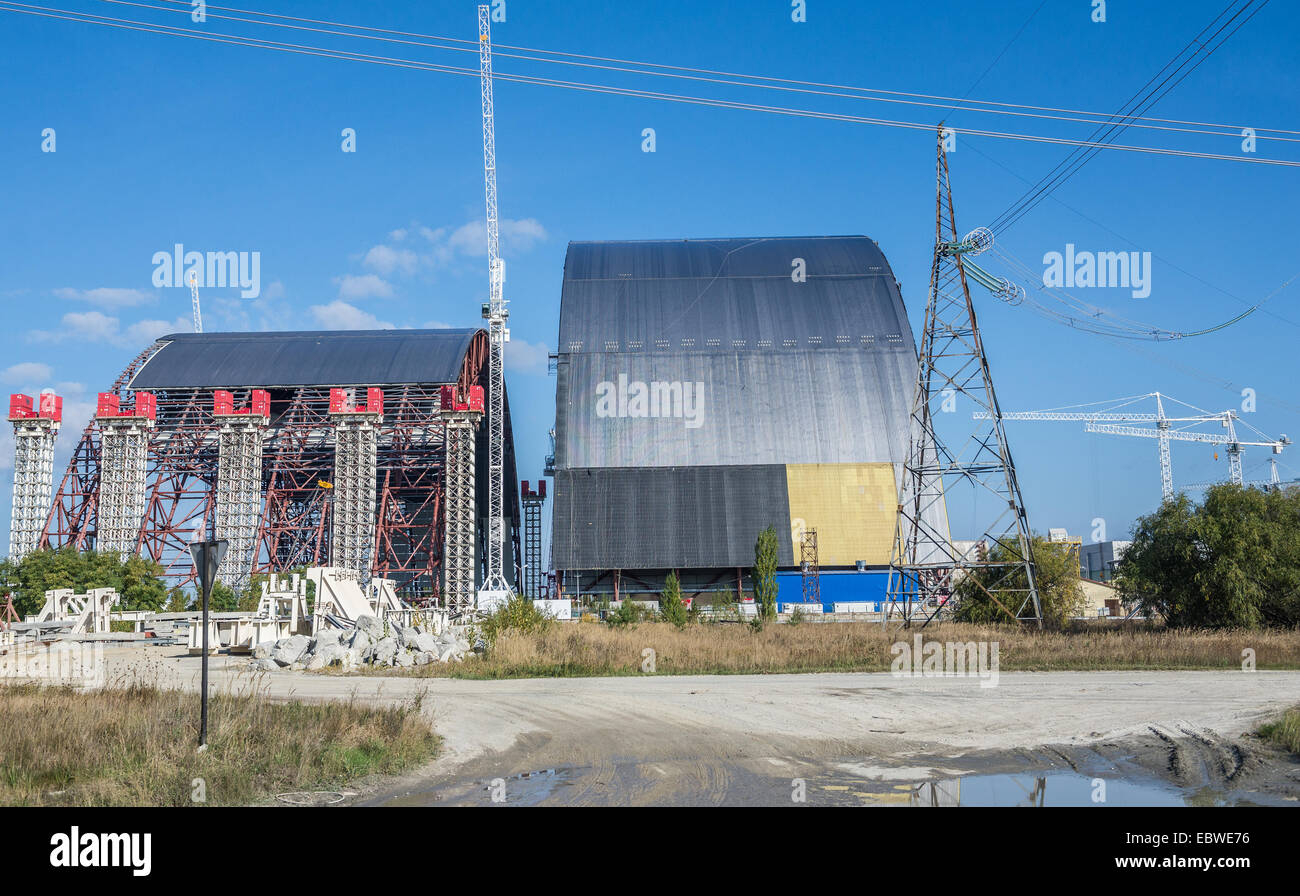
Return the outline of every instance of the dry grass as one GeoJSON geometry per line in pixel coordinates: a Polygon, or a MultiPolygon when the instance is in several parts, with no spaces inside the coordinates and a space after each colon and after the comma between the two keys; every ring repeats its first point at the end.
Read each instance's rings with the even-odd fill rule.
{"type": "Polygon", "coordinates": [[[1261,726],[1257,733],[1265,739],[1289,751],[1296,756],[1300,758],[1300,707],[1286,712],[1278,721],[1261,726]]]}
{"type": "Polygon", "coordinates": [[[153,806],[192,805],[193,779],[204,779],[207,805],[240,805],[261,801],[276,793],[327,789],[372,773],[396,773],[430,760],[437,752],[438,739],[420,713],[419,699],[401,708],[371,708],[349,703],[274,702],[258,691],[215,696],[210,704],[208,750],[197,753],[198,702],[195,694],[134,684],[100,691],[21,685],[0,688],[0,805],[153,806]]]}
{"type": "MultiPolygon", "coordinates": [[[[377,674],[481,678],[641,675],[644,649],[654,649],[656,674],[719,674],[845,671],[889,671],[894,657],[890,647],[899,640],[911,641],[917,631],[883,631],[877,623],[769,625],[759,631],[742,624],[691,625],[680,630],[667,623],[644,623],[624,628],[582,623],[554,625],[537,633],[502,632],[486,655],[447,666],[436,664],[407,670],[381,669],[377,674]]],[[[1045,632],[1007,627],[950,624],[926,628],[924,640],[998,642],[1000,670],[1209,669],[1241,668],[1243,650],[1251,648],[1259,669],[1300,669],[1300,631],[1172,631],[1133,626],[1087,626],[1070,632],[1045,632]]]]}

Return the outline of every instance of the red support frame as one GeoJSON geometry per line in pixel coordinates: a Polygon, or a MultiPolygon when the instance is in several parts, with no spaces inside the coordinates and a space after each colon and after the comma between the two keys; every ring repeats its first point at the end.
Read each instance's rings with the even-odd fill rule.
{"type": "MultiPolygon", "coordinates": [[[[440,597],[444,502],[444,424],[440,414],[439,384],[381,384],[385,415],[379,434],[376,543],[371,574],[395,580],[402,595],[412,601],[436,600],[440,597]]],[[[263,450],[263,506],[253,567],[254,574],[329,563],[328,489],[320,485],[333,477],[333,424],[329,417],[329,388],[270,388],[270,421],[263,450]]],[[[214,389],[156,390],[157,422],[148,451],[146,512],[137,537],[138,551],[162,564],[168,584],[192,585],[194,572],[187,546],[195,535],[207,532],[214,507],[220,421],[214,416],[214,389]]],[[[93,419],[82,435],[55,497],[40,546],[92,549],[96,541],[99,474],[99,428],[93,419]]],[[[471,341],[456,381],[463,390],[486,382],[489,347],[487,332],[479,331],[471,341]]],[[[132,377],[164,343],[158,342],[134,359],[113,384],[112,391],[126,406],[132,377]]],[[[226,387],[235,403],[249,403],[260,383],[241,388],[226,387]]],[[[512,490],[512,536],[518,563],[519,509],[517,493],[512,490]]],[[[507,408],[508,477],[514,478],[513,446],[507,408]]],[[[338,384],[362,390],[376,384],[338,384]]]]}

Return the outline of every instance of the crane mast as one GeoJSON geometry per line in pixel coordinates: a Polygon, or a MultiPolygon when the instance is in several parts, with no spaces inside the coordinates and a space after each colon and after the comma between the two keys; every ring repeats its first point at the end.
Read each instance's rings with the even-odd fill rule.
{"type": "Polygon", "coordinates": [[[191,271],[190,278],[190,285],[192,297],[192,309],[194,329],[194,333],[202,333],[202,322],[196,272],[191,271]]]}
{"type": "Polygon", "coordinates": [[[478,5],[478,11],[487,247],[489,271],[489,300],[482,313],[488,322],[490,340],[488,430],[489,440],[489,498],[486,572],[478,603],[480,611],[488,609],[512,593],[504,573],[506,532],[504,509],[504,344],[509,340],[507,303],[503,296],[504,264],[500,256],[498,220],[490,23],[489,5],[478,5]]]}

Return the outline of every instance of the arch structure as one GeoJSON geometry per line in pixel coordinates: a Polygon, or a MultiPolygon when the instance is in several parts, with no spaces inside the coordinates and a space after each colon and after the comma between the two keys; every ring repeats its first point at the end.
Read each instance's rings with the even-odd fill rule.
{"type": "MultiPolygon", "coordinates": [[[[143,507],[143,514],[132,513],[122,553],[137,553],[160,563],[170,584],[185,585],[195,581],[188,543],[220,528],[229,533],[233,551],[218,576],[232,586],[246,585],[251,576],[304,566],[339,565],[344,558],[361,576],[393,579],[403,596],[414,601],[440,601],[448,537],[464,542],[457,556],[472,556],[478,582],[485,548],[487,427],[475,426],[474,463],[453,464],[475,475],[473,483],[449,483],[446,432],[452,419],[464,427],[469,393],[488,382],[488,333],[480,329],[175,334],[162,337],[138,355],[100,398],[100,411],[83,432],[57,490],[39,544],[44,548],[106,549],[102,526],[115,490],[106,486],[104,441],[129,418],[148,424],[142,492],[125,503],[143,507]],[[449,532],[446,515],[448,489],[474,501],[459,534],[449,532]],[[337,545],[346,503],[348,549],[337,545]],[[339,479],[348,479],[347,502],[339,479]]],[[[517,490],[506,490],[511,553],[506,569],[517,577],[520,508],[517,490]]],[[[516,481],[512,434],[506,401],[506,478],[516,481]]]]}

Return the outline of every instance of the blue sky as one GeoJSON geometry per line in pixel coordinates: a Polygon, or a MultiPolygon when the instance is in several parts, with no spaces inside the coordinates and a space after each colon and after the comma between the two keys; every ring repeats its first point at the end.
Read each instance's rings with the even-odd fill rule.
{"type": "MultiPolygon", "coordinates": [[[[470,77],[302,56],[0,12],[0,241],[3,251],[0,386],[12,392],[59,388],[77,424],[122,367],[156,335],[190,328],[188,290],[154,288],[152,254],[172,248],[260,252],[261,296],[248,300],[229,288],[203,291],[206,330],[475,325],[486,288],[478,82],[470,77]],[[356,130],[357,152],[341,152],[343,128],[356,130]],[[55,129],[56,153],[41,152],[43,129],[55,129]]],[[[864,233],[878,240],[894,267],[915,326],[920,325],[933,241],[933,135],[926,132],[717,109],[503,82],[496,85],[500,203],[513,336],[508,369],[521,478],[539,476],[555,405],[545,354],[555,347],[564,250],[569,240],[864,233]],[[642,152],[642,129],[656,130],[656,152],[642,152]]],[[[1096,111],[1115,110],[1224,7],[1222,0],[1110,3],[1105,24],[1091,22],[1091,0],[1048,0],[1005,52],[1040,0],[914,5],[807,0],[807,22],[793,23],[786,0],[593,4],[508,0],[496,43],[894,90],[1096,111]]],[[[1048,250],[1153,252],[1152,296],[1137,300],[1123,290],[1082,290],[1079,297],[1165,329],[1192,330],[1232,317],[1300,271],[1291,233],[1299,193],[1296,169],[1105,151],[1002,238],[1001,244],[1037,270],[1048,250]]],[[[1173,343],[1117,342],[1080,333],[977,293],[988,353],[1004,410],[1043,408],[1159,390],[1212,410],[1240,408],[1242,389],[1255,389],[1259,402],[1247,421],[1269,433],[1300,432],[1295,349],[1300,331],[1300,282],[1244,321],[1215,335],[1173,343]]],[[[1154,442],[1087,434],[1074,424],[1008,424],[1032,523],[1090,537],[1096,517],[1118,538],[1160,499],[1154,442]]],[[[1169,118],[1298,130],[1300,8],[1273,2],[1148,114],[1169,118]]],[[[1068,152],[1065,147],[960,135],[963,126],[1083,139],[1089,129],[1070,123],[956,112],[947,121],[960,132],[951,165],[960,228],[989,222],[1068,152]]],[[[498,70],[814,108],[934,124],[942,110],[734,88],[497,59],[498,70]]],[[[245,2],[243,8],[473,40],[474,3],[245,2]]],[[[91,0],[52,0],[42,5],[473,68],[475,55],[262,28],[91,0]]],[[[1120,141],[1240,155],[1240,139],[1130,130],[1120,141]]],[[[1227,475],[1209,446],[1174,446],[1175,481],[1187,483],[1227,475]]],[[[1258,155],[1297,159],[1296,144],[1260,142],[1258,155]]],[[[1266,476],[1265,453],[1246,453],[1247,475],[1266,476]]],[[[76,437],[65,429],[57,477],[76,437]]],[[[1300,462],[1284,454],[1284,477],[1300,476],[1300,462]]],[[[0,464],[11,466],[12,441],[5,435],[0,464]]]]}

